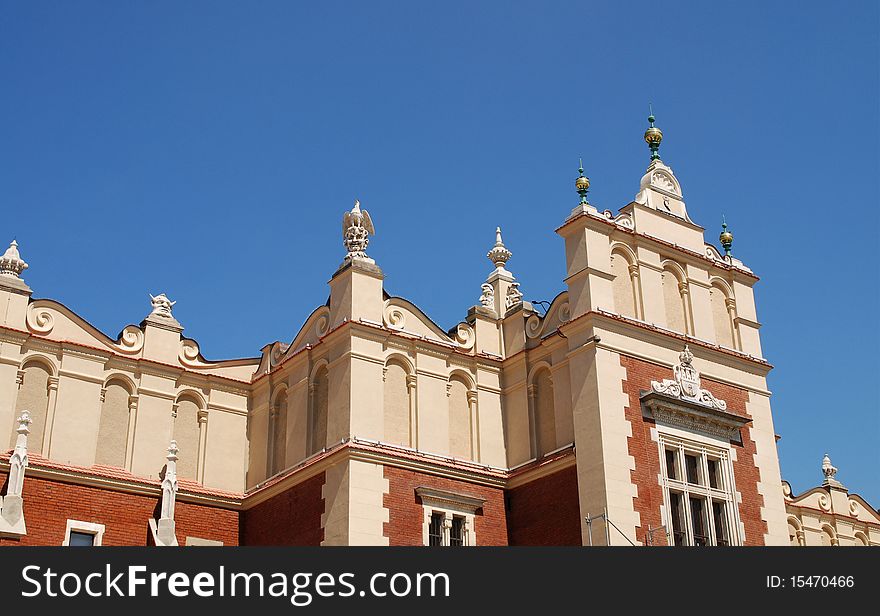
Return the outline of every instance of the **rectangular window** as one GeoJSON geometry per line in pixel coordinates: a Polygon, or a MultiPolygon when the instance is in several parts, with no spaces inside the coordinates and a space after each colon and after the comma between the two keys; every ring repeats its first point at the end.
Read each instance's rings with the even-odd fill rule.
{"type": "Polygon", "coordinates": [[[443,545],[442,539],[443,537],[443,526],[444,514],[435,512],[431,516],[429,528],[429,546],[439,546],[443,545]]]}
{"type": "Polygon", "coordinates": [[[713,514],[715,530],[715,544],[721,546],[725,546],[729,545],[726,516],[726,507],[724,503],[719,501],[713,501],[713,514]]]}
{"type": "Polygon", "coordinates": [[[62,543],[63,546],[101,546],[105,529],[104,524],[74,520],[67,520],[67,522],[64,539],[62,543]]]}
{"type": "Polygon", "coordinates": [[[720,489],[722,484],[720,473],[720,464],[718,460],[712,458],[708,458],[707,463],[709,484],[711,488],[720,489]]]}
{"type": "Polygon", "coordinates": [[[68,546],[86,546],[90,547],[94,546],[95,538],[95,534],[75,531],[71,530],[69,540],[68,546]]]}
{"type": "Polygon", "coordinates": [[[670,513],[672,521],[672,532],[674,545],[679,546],[687,545],[686,540],[686,534],[684,530],[683,502],[680,494],[675,492],[671,492],[670,497],[671,509],[670,513]]]}
{"type": "Polygon", "coordinates": [[[690,502],[691,516],[694,544],[696,546],[704,546],[709,545],[709,540],[707,514],[705,500],[701,498],[691,497],[690,502]]]}
{"type": "Polygon", "coordinates": [[[688,483],[696,485],[700,485],[698,469],[698,461],[695,455],[686,454],[685,459],[687,478],[688,483]]]}
{"type": "Polygon", "coordinates": [[[450,537],[450,546],[464,546],[464,518],[456,516],[452,518],[452,523],[450,537]]]}
{"type": "Polygon", "coordinates": [[[735,484],[728,449],[703,443],[686,440],[681,437],[659,433],[661,472],[666,507],[665,522],[670,544],[680,546],[738,545],[739,541],[735,492],[735,484]]]}
{"type": "Polygon", "coordinates": [[[677,470],[676,458],[677,458],[676,452],[674,450],[666,449],[665,453],[667,476],[669,479],[678,480],[679,478],[677,470]]]}

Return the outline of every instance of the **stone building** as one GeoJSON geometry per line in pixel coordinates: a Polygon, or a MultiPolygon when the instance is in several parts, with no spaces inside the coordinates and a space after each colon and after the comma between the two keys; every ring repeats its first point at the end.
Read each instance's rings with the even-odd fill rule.
{"type": "Polygon", "coordinates": [[[164,295],[151,297],[152,311],[111,338],[64,305],[48,299],[34,300],[21,275],[27,267],[14,241],[0,261],[0,436],[10,449],[0,460],[0,472],[7,476],[0,518],[0,544],[131,545],[237,544],[248,545],[789,545],[791,505],[783,496],[770,401],[753,292],[758,277],[730,252],[733,237],[724,227],[721,252],[704,239],[704,229],[689,218],[679,180],[658,155],[662,134],[651,119],[645,137],[652,154],[635,199],[613,214],[588,203],[589,181],[580,169],[577,207],[558,209],[567,275],[546,312],[524,300],[499,228],[488,254],[492,266],[474,305],[447,331],[409,301],[383,290],[383,269],[366,254],[373,221],[357,202],[343,217],[345,256],[331,278],[329,302],[316,307],[290,341],[269,343],[253,358],[209,362],[173,315],[173,303],[164,295]]]}
{"type": "Polygon", "coordinates": [[[792,546],[859,546],[880,545],[880,513],[857,494],[850,494],[846,487],[836,479],[837,470],[826,453],[821,467],[824,477],[823,484],[797,496],[793,495],[790,484],[783,481],[783,490],[788,518],[789,540],[792,546]]]}

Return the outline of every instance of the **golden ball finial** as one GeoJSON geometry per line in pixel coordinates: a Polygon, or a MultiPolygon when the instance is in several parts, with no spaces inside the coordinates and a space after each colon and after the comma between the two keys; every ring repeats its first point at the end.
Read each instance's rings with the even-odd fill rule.
{"type": "Polygon", "coordinates": [[[590,179],[584,175],[584,171],[582,161],[581,161],[579,169],[579,175],[575,182],[576,190],[581,197],[580,202],[583,204],[587,203],[587,193],[590,186],[590,179]]]}
{"type": "Polygon", "coordinates": [[[654,126],[655,117],[652,114],[648,119],[650,126],[645,132],[644,137],[649,146],[659,146],[662,140],[662,131],[654,126]]]}
{"type": "Polygon", "coordinates": [[[719,240],[725,252],[726,256],[730,254],[731,249],[734,237],[732,233],[728,229],[728,227],[725,220],[723,220],[722,229],[723,229],[719,237],[719,240]]]}
{"type": "Polygon", "coordinates": [[[651,151],[651,160],[659,160],[659,147],[663,137],[662,131],[654,126],[655,119],[652,113],[648,118],[650,126],[644,133],[644,138],[651,151]]]}

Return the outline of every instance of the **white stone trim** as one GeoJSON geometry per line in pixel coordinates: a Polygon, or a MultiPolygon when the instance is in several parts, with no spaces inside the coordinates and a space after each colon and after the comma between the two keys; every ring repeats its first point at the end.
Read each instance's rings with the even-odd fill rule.
{"type": "MultiPolygon", "coordinates": [[[[730,545],[743,545],[745,536],[744,525],[739,514],[739,506],[742,501],[742,495],[736,488],[733,461],[735,457],[735,451],[727,441],[709,438],[701,439],[697,436],[672,428],[667,428],[658,424],[657,429],[658,452],[660,464],[660,473],[658,478],[663,492],[663,503],[661,507],[661,519],[665,527],[669,545],[673,545],[670,495],[670,489],[688,494],[694,493],[706,498],[710,508],[713,500],[724,500],[727,504],[730,545]],[[667,480],[666,475],[666,467],[665,452],[668,447],[692,451],[701,457],[701,462],[707,455],[718,459],[722,466],[724,488],[720,489],[711,488],[707,486],[693,487],[685,481],[667,480]]],[[[684,518],[685,533],[688,537],[693,538],[691,516],[685,513],[684,518]]],[[[710,526],[706,529],[711,541],[715,540],[714,525],[710,523],[710,526]]],[[[686,471],[683,467],[679,470],[683,475],[686,471]]]]}
{"type": "Polygon", "coordinates": [[[438,513],[443,514],[443,534],[440,545],[450,546],[450,536],[453,517],[464,518],[463,539],[463,546],[470,546],[477,545],[475,526],[476,511],[484,505],[486,499],[424,487],[418,487],[415,492],[422,502],[424,514],[423,519],[423,545],[429,546],[429,531],[432,515],[438,513]]]}
{"type": "Polygon", "coordinates": [[[66,524],[65,537],[62,546],[69,546],[71,531],[85,533],[94,535],[94,547],[102,546],[102,541],[105,530],[105,525],[101,524],[68,519],[66,524]]]}

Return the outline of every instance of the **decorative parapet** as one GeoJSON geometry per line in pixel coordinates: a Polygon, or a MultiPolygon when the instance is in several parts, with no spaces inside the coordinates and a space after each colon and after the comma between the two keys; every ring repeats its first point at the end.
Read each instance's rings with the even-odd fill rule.
{"type": "Polygon", "coordinates": [[[693,355],[686,345],[679,357],[681,363],[673,368],[674,378],[661,381],[652,381],[651,385],[652,389],[641,396],[642,403],[658,423],[676,426],[687,430],[702,432],[727,440],[740,441],[740,430],[750,419],[727,411],[726,401],[717,399],[709,390],[701,388],[700,374],[692,365],[693,355]]]}
{"type": "Polygon", "coordinates": [[[0,536],[13,537],[20,537],[26,535],[26,528],[24,515],[22,494],[25,471],[28,465],[27,440],[31,420],[29,412],[24,410],[18,419],[16,444],[9,460],[10,467],[8,477],[7,492],[0,502],[0,536]]]}

